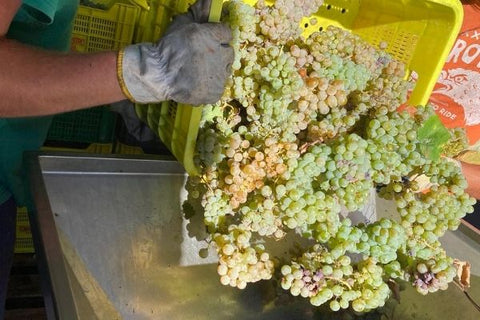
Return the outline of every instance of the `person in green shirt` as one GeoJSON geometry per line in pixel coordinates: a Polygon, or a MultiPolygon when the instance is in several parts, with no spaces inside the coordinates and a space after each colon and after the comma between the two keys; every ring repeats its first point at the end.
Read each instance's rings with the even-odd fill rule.
{"type": "Polygon", "coordinates": [[[0,250],[0,319],[4,318],[4,307],[9,271],[12,263],[15,234],[15,218],[17,205],[32,208],[22,160],[24,151],[38,149],[44,142],[53,114],[81,109],[116,102],[127,99],[139,103],[154,103],[167,100],[196,105],[216,102],[222,95],[226,79],[230,75],[234,49],[230,48],[231,32],[224,24],[207,23],[211,0],[200,0],[190,7],[188,13],[176,17],[162,38],[156,43],[143,43],[131,45],[117,52],[106,52],[87,54],[68,53],[72,24],[79,0],[10,0],[0,2],[0,250]]]}

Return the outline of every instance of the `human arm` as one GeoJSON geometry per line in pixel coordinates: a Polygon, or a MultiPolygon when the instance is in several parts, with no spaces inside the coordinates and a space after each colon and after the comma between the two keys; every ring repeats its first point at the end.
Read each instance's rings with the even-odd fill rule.
{"type": "Polygon", "coordinates": [[[0,96],[2,97],[0,105],[0,117],[14,117],[43,115],[75,110],[108,103],[125,99],[118,83],[116,69],[116,52],[107,52],[91,54],[68,54],[45,50],[23,44],[5,37],[11,21],[21,4],[21,0],[14,0],[0,2],[0,96]]]}
{"type": "Polygon", "coordinates": [[[461,165],[462,171],[467,181],[468,185],[466,192],[473,197],[477,199],[480,199],[480,165],[472,164],[460,161],[461,165]]]}
{"type": "Polygon", "coordinates": [[[0,44],[0,92],[2,99],[0,106],[0,117],[15,117],[44,115],[76,110],[88,107],[105,104],[125,99],[117,80],[116,73],[116,54],[112,52],[93,54],[68,54],[52,52],[24,45],[13,40],[1,39],[0,44]]]}
{"type": "Polygon", "coordinates": [[[2,4],[0,8],[0,20],[10,22],[1,24],[0,37],[0,93],[2,100],[0,107],[0,117],[12,117],[42,115],[68,111],[114,102],[128,98],[140,103],[152,103],[168,100],[198,105],[217,101],[220,97],[233,60],[233,50],[228,44],[231,38],[230,31],[225,25],[206,23],[209,14],[201,16],[192,13],[204,13],[205,6],[209,8],[210,0],[200,0],[194,4],[188,14],[182,15],[174,19],[175,28],[170,28],[165,36],[156,43],[147,43],[128,46],[119,57],[117,52],[108,52],[92,54],[64,53],[52,52],[28,46],[5,38],[9,25],[20,5],[21,0],[15,0],[16,7],[10,4],[2,4]]]}

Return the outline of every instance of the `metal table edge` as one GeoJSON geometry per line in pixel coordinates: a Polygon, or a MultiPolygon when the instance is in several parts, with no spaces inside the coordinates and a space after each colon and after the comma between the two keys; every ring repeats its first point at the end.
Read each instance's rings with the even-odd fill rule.
{"type": "Polygon", "coordinates": [[[56,228],[53,213],[48,198],[46,187],[44,183],[40,162],[40,152],[30,152],[25,154],[24,161],[27,169],[33,203],[33,209],[29,210],[29,214],[35,251],[37,256],[45,307],[48,319],[66,319],[77,320],[78,316],[72,292],[68,282],[63,279],[68,279],[66,268],[66,262],[63,256],[60,242],[56,228]]]}

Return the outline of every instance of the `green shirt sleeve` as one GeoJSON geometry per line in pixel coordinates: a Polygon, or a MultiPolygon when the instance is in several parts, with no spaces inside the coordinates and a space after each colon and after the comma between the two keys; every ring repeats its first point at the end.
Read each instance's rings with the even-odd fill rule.
{"type": "Polygon", "coordinates": [[[62,51],[68,51],[70,47],[71,34],[73,22],[79,1],[77,0],[24,0],[21,7],[15,16],[10,26],[7,37],[18,40],[18,41],[47,49],[62,51]]]}
{"type": "Polygon", "coordinates": [[[54,20],[56,12],[58,5],[58,0],[45,0],[41,1],[29,0],[24,0],[21,8],[19,12],[19,15],[24,17],[21,19],[31,19],[44,24],[51,24],[54,20]]]}
{"type": "MultiPolygon", "coordinates": [[[[29,187],[27,181],[26,172],[23,166],[23,155],[25,151],[34,151],[39,149],[43,144],[49,129],[52,117],[35,117],[18,119],[0,118],[0,204],[14,196],[18,206],[29,206],[29,187]]],[[[7,33],[7,37],[23,43],[58,51],[65,51],[69,49],[73,22],[79,1],[75,0],[24,0],[21,7],[14,18],[7,33]]]]}

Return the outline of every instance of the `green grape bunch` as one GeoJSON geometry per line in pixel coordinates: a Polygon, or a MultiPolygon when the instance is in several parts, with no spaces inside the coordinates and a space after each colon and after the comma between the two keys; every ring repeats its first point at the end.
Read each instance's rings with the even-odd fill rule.
{"type": "Polygon", "coordinates": [[[399,111],[414,83],[406,77],[406,66],[351,32],[331,26],[305,37],[300,26],[301,18],[313,16],[322,4],[323,0],[277,0],[271,6],[260,0],[253,6],[238,0],[225,1],[221,21],[232,29],[235,58],[223,97],[217,104],[204,106],[194,160],[201,174],[187,180],[189,217],[192,210],[201,211],[207,232],[207,240],[216,250],[219,259],[217,271],[222,284],[242,289],[254,282],[279,277],[278,284],[294,296],[303,297],[315,306],[328,305],[332,311],[350,309],[356,312],[366,312],[383,306],[392,293],[388,283],[401,280],[408,281],[422,294],[445,289],[454,277],[453,259],[447,256],[439,240],[447,230],[455,230],[465,214],[472,212],[474,200],[464,192],[467,185],[460,169],[440,154],[443,150],[445,155],[458,154],[458,145],[464,142],[464,133],[440,128],[430,106],[417,106],[411,110],[399,111]],[[377,189],[379,196],[395,203],[395,217],[372,222],[355,224],[344,212],[364,208],[372,189],[377,189]],[[301,243],[290,257],[274,252],[272,243],[285,247],[283,252],[288,252],[291,238],[300,239],[301,243]],[[429,179],[429,188],[420,188],[420,176],[429,179]],[[435,139],[439,131],[443,139],[435,139]]]}

